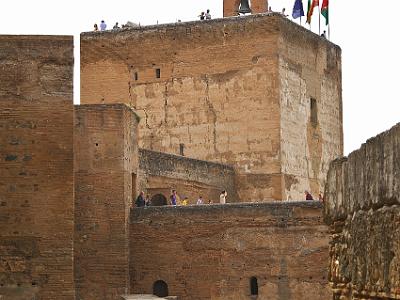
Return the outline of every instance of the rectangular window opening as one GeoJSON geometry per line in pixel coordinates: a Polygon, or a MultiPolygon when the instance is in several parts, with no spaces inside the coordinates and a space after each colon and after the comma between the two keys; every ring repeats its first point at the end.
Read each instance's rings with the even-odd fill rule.
{"type": "Polygon", "coordinates": [[[156,78],[161,78],[161,72],[160,68],[157,68],[156,71],[156,78]]]}
{"type": "Polygon", "coordinates": [[[138,80],[138,72],[135,72],[134,75],[135,82],[136,81],[138,80]]]}
{"type": "Polygon", "coordinates": [[[310,100],[310,121],[312,124],[312,125],[316,126],[318,122],[318,115],[317,104],[316,99],[312,98],[310,100]]]}

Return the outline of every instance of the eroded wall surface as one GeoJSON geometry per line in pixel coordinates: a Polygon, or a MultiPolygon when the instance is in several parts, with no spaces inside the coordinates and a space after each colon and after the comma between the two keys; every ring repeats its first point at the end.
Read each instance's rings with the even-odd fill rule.
{"type": "Polygon", "coordinates": [[[255,201],[302,199],[304,190],[310,188],[316,197],[324,184],[329,161],[342,153],[341,69],[339,48],[318,36],[286,19],[280,14],[259,14],[245,17],[219,19],[201,22],[179,23],[108,32],[86,33],[81,34],[81,103],[103,103],[122,102],[134,107],[142,119],[140,127],[140,147],[156,151],[179,154],[183,146],[185,156],[232,165],[235,169],[239,200],[251,199],[255,201]],[[310,120],[310,97],[316,98],[317,121],[312,126],[310,120]]]}
{"type": "Polygon", "coordinates": [[[238,199],[235,187],[234,171],[232,167],[225,165],[168,154],[142,149],[139,150],[139,189],[144,191],[151,196],[161,193],[168,199],[172,189],[175,189],[182,200],[187,197],[189,204],[196,204],[197,199],[202,196],[205,201],[211,200],[215,203],[219,203],[219,196],[222,190],[226,190],[228,194],[227,202],[237,202],[238,199]]]}
{"type": "Polygon", "coordinates": [[[86,300],[100,299],[109,300],[120,299],[120,296],[129,292],[129,278],[128,263],[129,251],[128,246],[129,230],[128,221],[130,206],[135,195],[135,183],[138,165],[137,127],[138,119],[131,109],[121,103],[111,105],[83,105],[75,107],[74,165],[75,169],[75,237],[74,254],[76,293],[77,299],[86,300]]]}
{"type": "Polygon", "coordinates": [[[73,149],[73,38],[64,36],[0,36],[0,298],[16,300],[21,299],[75,299],[73,273],[73,232],[74,228],[73,149]]]}
{"type": "Polygon", "coordinates": [[[258,299],[279,300],[329,299],[331,293],[327,281],[329,249],[328,245],[329,239],[327,229],[322,220],[322,207],[320,203],[311,202],[290,202],[250,204],[203,205],[183,207],[161,207],[135,208],[131,214],[130,251],[131,285],[133,293],[151,293],[153,284],[156,280],[164,280],[168,285],[169,293],[183,299],[218,299],[231,300],[250,299],[250,277],[256,277],[258,282],[258,299]]]}
{"type": "Polygon", "coordinates": [[[400,299],[400,175],[400,123],[388,131],[381,134],[362,145],[360,149],[351,153],[348,157],[337,160],[332,163],[328,174],[326,194],[325,221],[331,227],[332,237],[330,253],[330,272],[329,279],[333,287],[334,299],[400,299]]]}
{"type": "Polygon", "coordinates": [[[341,49],[337,46],[314,34],[303,34],[307,29],[291,25],[289,20],[283,19],[279,47],[280,96],[281,120],[281,153],[283,180],[282,193],[284,199],[303,199],[303,193],[306,188],[316,197],[324,190],[329,164],[332,160],[343,155],[342,93],[341,76],[341,49]]]}
{"type": "Polygon", "coordinates": [[[142,148],[174,154],[180,154],[180,144],[184,146],[184,156],[234,165],[238,172],[238,182],[239,198],[256,200],[281,199],[279,109],[277,44],[280,16],[253,16],[244,18],[231,18],[199,22],[181,23],[102,33],[85,33],[81,35],[81,103],[121,102],[130,104],[141,117],[139,144],[142,148]],[[160,78],[156,78],[158,68],[160,72],[160,78]]]}

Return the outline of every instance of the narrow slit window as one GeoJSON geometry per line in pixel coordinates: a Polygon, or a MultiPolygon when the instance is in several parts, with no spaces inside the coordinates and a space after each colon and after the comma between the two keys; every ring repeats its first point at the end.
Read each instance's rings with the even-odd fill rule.
{"type": "Polygon", "coordinates": [[[180,149],[180,155],[183,156],[184,156],[184,149],[185,145],[182,143],[179,145],[180,149]]]}
{"type": "Polygon", "coordinates": [[[258,281],[256,277],[251,277],[250,282],[250,291],[252,296],[257,295],[258,295],[258,281]]]}
{"type": "Polygon", "coordinates": [[[138,80],[138,72],[135,72],[134,75],[135,82],[136,81],[138,80]]]}
{"type": "Polygon", "coordinates": [[[161,78],[161,71],[158,67],[156,70],[156,78],[161,78]]]}
{"type": "Polygon", "coordinates": [[[312,124],[313,125],[317,125],[318,121],[318,114],[317,103],[316,99],[312,98],[310,100],[310,120],[312,124]]]}

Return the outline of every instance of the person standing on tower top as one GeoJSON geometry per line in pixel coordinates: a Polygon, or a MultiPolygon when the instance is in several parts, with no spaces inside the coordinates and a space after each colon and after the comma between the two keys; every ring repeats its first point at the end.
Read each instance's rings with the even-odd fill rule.
{"type": "Polygon", "coordinates": [[[100,29],[101,31],[105,31],[107,27],[107,26],[104,20],[102,20],[100,25],[100,29]]]}
{"type": "Polygon", "coordinates": [[[207,9],[207,11],[205,15],[206,20],[211,20],[211,18],[210,9],[207,9]]]}
{"type": "Polygon", "coordinates": [[[201,13],[199,16],[200,20],[204,20],[205,18],[205,14],[206,13],[202,12],[201,13]]]}

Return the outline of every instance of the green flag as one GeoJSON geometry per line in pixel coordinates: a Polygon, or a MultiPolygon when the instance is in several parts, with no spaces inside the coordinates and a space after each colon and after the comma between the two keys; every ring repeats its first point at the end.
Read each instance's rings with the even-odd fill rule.
{"type": "Polygon", "coordinates": [[[323,2],[321,8],[321,14],[325,17],[326,21],[326,25],[330,24],[329,23],[329,0],[323,0],[323,2]]]}

